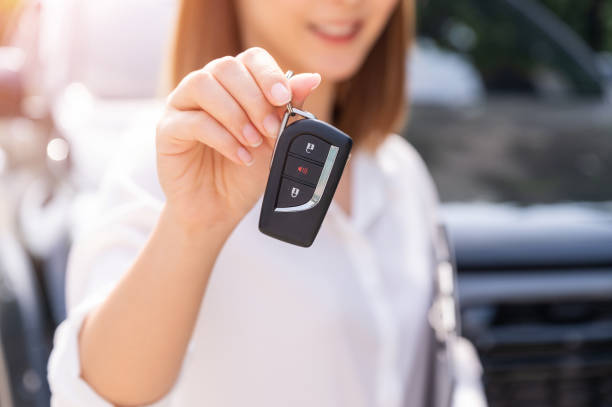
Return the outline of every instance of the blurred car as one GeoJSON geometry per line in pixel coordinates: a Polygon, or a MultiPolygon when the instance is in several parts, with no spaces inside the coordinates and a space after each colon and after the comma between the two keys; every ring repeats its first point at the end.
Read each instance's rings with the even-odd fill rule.
{"type": "Polygon", "coordinates": [[[414,55],[418,63],[432,66],[412,75],[414,105],[405,137],[417,147],[431,170],[444,202],[444,213],[456,253],[462,333],[476,345],[484,368],[483,379],[489,406],[612,406],[612,181],[612,99],[609,54],[595,52],[569,27],[538,2],[509,0],[448,2],[431,0],[421,9],[420,30],[423,51],[414,55]],[[433,86],[422,73],[439,78],[433,86]]]}

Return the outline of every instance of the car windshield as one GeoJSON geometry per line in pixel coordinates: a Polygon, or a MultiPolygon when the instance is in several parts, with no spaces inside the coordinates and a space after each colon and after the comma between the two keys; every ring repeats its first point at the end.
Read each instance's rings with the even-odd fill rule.
{"type": "Polygon", "coordinates": [[[424,157],[437,184],[443,201],[481,201],[526,204],[612,201],[612,56],[611,29],[603,23],[612,19],[612,6],[608,7],[596,27],[572,26],[571,13],[587,13],[589,8],[555,1],[500,1],[480,2],[468,0],[453,2],[431,0],[422,4],[420,12],[419,40],[410,65],[411,87],[413,102],[405,135],[424,157]],[[596,35],[598,26],[602,34],[596,35]]]}

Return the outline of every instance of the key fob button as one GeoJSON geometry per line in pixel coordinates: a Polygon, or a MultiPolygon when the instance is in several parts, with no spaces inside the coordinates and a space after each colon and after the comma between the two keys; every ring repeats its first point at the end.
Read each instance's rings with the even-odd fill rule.
{"type": "Polygon", "coordinates": [[[305,134],[297,137],[295,139],[292,143],[289,151],[296,154],[313,160],[322,163],[325,161],[330,147],[330,144],[312,135],[305,134]]]}
{"type": "Polygon", "coordinates": [[[282,176],[280,189],[278,197],[277,207],[289,207],[301,205],[309,201],[313,195],[315,190],[314,188],[300,183],[282,176]]]}
{"type": "Polygon", "coordinates": [[[295,157],[289,156],[288,155],[284,171],[285,174],[293,177],[301,181],[309,184],[316,185],[321,174],[322,166],[317,165],[295,157]]]}

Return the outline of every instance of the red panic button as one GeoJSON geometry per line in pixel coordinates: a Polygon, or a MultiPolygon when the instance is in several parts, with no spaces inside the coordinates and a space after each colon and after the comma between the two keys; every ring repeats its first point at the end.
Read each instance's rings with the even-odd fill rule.
{"type": "Polygon", "coordinates": [[[288,156],[284,170],[284,173],[300,181],[313,186],[316,186],[322,170],[322,166],[317,165],[295,157],[288,156]]]}

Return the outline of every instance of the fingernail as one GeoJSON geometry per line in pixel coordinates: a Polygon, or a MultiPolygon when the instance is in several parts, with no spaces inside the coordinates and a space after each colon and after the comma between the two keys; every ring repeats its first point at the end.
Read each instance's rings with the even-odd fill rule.
{"type": "Polygon", "coordinates": [[[279,82],[273,85],[271,89],[271,94],[276,103],[280,104],[284,104],[288,103],[291,99],[291,93],[283,83],[279,82]]]}
{"type": "Polygon", "coordinates": [[[247,123],[243,128],[243,134],[248,143],[252,146],[255,147],[259,146],[262,143],[263,139],[259,134],[257,130],[254,127],[254,126],[249,123],[247,123]]]}
{"type": "Polygon", "coordinates": [[[270,137],[276,138],[279,130],[280,125],[280,121],[279,120],[275,114],[269,114],[269,115],[265,117],[263,124],[264,127],[266,131],[270,137]]]}
{"type": "Polygon", "coordinates": [[[237,154],[241,161],[248,166],[252,165],[254,160],[250,153],[243,147],[239,147],[237,154]]]}

